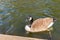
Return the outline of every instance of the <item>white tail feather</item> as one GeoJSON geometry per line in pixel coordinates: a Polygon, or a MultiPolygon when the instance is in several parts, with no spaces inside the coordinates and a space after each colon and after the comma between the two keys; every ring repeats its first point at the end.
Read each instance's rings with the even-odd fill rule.
{"type": "Polygon", "coordinates": [[[55,22],[51,22],[49,26],[48,24],[48,28],[50,28],[54,23],[55,22]]]}

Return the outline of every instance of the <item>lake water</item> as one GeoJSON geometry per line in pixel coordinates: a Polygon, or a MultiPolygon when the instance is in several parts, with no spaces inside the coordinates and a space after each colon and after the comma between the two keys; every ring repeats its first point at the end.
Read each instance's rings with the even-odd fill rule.
{"type": "MultiPolygon", "coordinates": [[[[25,33],[25,29],[24,28],[26,24],[25,20],[28,15],[30,15],[34,17],[34,20],[38,18],[52,16],[50,17],[55,17],[57,20],[53,26],[53,30],[54,29],[52,32],[53,40],[60,40],[60,0],[0,0],[0,33],[13,35],[22,36],[27,36],[25,33]]],[[[42,38],[48,38],[49,37],[48,33],[42,32],[44,33],[37,33],[29,34],[28,37],[42,38]]]]}

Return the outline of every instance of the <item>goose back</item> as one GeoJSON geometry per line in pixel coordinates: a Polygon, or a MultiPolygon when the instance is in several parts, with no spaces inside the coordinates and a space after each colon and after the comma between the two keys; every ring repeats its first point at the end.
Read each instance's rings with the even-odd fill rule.
{"type": "Polygon", "coordinates": [[[36,32],[43,31],[47,30],[50,23],[53,22],[53,18],[48,17],[46,18],[40,18],[34,21],[33,22],[31,26],[31,32],[36,32]]]}

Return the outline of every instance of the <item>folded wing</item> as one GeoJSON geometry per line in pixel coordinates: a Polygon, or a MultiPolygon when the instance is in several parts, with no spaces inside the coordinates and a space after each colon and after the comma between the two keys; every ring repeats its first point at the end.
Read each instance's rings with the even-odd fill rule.
{"type": "Polygon", "coordinates": [[[34,32],[44,31],[48,29],[49,27],[48,26],[53,22],[53,18],[46,17],[48,18],[40,18],[34,21],[31,26],[31,31],[34,32]]]}

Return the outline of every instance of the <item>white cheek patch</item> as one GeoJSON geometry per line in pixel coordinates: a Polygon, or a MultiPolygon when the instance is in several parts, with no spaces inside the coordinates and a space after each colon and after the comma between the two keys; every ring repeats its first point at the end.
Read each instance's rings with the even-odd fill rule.
{"type": "Polygon", "coordinates": [[[29,21],[32,20],[32,16],[31,18],[30,16],[29,21]]]}

